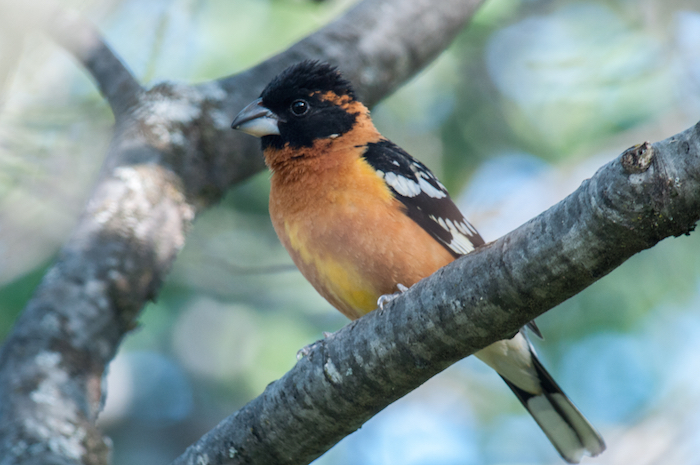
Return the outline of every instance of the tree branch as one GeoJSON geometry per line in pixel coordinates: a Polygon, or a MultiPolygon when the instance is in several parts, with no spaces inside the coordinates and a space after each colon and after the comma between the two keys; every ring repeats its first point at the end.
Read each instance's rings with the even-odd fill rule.
{"type": "Polygon", "coordinates": [[[116,118],[124,117],[128,109],[138,104],[138,95],[144,90],[133,75],[105,42],[100,34],[93,25],[76,13],[58,10],[56,18],[47,25],[47,30],[57,43],[73,54],[78,60],[94,78],[102,94],[109,103],[116,118]]]}
{"type": "MultiPolygon", "coordinates": [[[[374,102],[435,58],[470,17],[480,0],[444,0],[438,4],[425,0],[366,0],[338,21],[251,70],[219,81],[193,86],[165,83],[143,92],[128,71],[90,27],[69,18],[52,29],[54,35],[83,62],[116,112],[115,132],[102,174],[81,220],[13,328],[0,353],[0,464],[106,464],[109,448],[93,423],[100,409],[102,373],[146,302],[156,295],[197,213],[219,199],[230,186],[263,168],[258,143],[248,136],[235,133],[228,128],[234,114],[261,91],[263,84],[289,64],[306,57],[343,62],[345,69],[354,79],[358,93],[374,102]],[[347,65],[360,63],[364,74],[353,74],[347,65]],[[393,45],[387,50],[368,42],[368,38],[393,45]],[[408,26],[411,18],[421,18],[408,26]],[[381,24],[370,18],[382,18],[381,24]]],[[[4,13],[19,3],[1,4],[4,13]]]]}
{"type": "Polygon", "coordinates": [[[220,81],[222,87],[233,90],[240,79],[253,83],[262,91],[262,87],[287,66],[305,59],[322,57],[326,61],[338,66],[346,78],[353,82],[360,100],[370,107],[374,105],[438,56],[449,44],[482,2],[478,0],[437,2],[430,0],[413,0],[408,4],[392,1],[362,2],[332,23],[294,45],[284,52],[243,73],[220,81]],[[415,34],[411,33],[417,26],[420,30],[415,34]],[[347,53],[356,49],[361,53],[347,53]]]}
{"type": "Polygon", "coordinates": [[[406,394],[448,366],[498,340],[508,337],[529,321],[589,286],[638,252],[651,247],[664,238],[690,233],[700,217],[700,123],[694,127],[652,146],[648,142],[632,148],[602,168],[563,201],[507,235],[463,257],[420,282],[383,310],[377,310],[355,321],[320,343],[284,377],[268,386],[262,394],[221,423],[177,459],[173,465],[274,463],[280,465],[307,464],[392,402],[406,394]]]}

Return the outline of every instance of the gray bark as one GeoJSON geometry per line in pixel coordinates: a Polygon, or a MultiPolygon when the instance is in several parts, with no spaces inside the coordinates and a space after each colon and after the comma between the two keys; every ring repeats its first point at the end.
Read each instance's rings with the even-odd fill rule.
{"type": "MultiPolygon", "coordinates": [[[[108,464],[109,444],[94,425],[101,406],[101,378],[125,334],[133,328],[140,309],[156,295],[197,214],[220,199],[226,189],[263,168],[257,140],[229,129],[234,113],[259,94],[264,84],[288,65],[309,57],[336,63],[354,83],[360,96],[371,105],[423,68],[444,49],[472,15],[481,0],[366,0],[332,23],[278,55],[238,75],[198,85],[163,83],[145,91],[92,27],[77,17],[43,11],[44,17],[36,22],[74,55],[92,75],[116,115],[114,135],[102,173],[79,224],[39,286],[0,351],[0,464],[108,464]]],[[[6,19],[22,5],[8,2],[0,3],[0,16],[6,19]]]]}

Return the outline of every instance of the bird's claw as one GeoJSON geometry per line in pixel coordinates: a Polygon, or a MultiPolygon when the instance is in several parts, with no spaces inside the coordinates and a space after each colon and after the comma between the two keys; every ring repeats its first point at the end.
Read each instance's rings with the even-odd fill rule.
{"type": "Polygon", "coordinates": [[[322,341],[318,340],[320,341],[315,341],[314,343],[307,345],[303,347],[297,351],[296,356],[297,361],[298,361],[307,356],[311,353],[311,351],[322,341]]]}
{"type": "Polygon", "coordinates": [[[301,349],[297,351],[296,357],[298,361],[305,357],[309,355],[315,347],[322,343],[327,339],[331,337],[335,333],[323,331],[323,339],[314,342],[301,348],[301,349]]]}
{"type": "Polygon", "coordinates": [[[383,310],[385,305],[408,290],[408,288],[399,282],[396,286],[399,291],[392,294],[388,294],[382,295],[378,298],[377,303],[378,307],[383,310]]]}

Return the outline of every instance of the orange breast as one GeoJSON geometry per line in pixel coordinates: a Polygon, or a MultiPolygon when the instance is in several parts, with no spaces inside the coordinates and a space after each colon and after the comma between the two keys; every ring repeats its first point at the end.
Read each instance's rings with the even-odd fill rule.
{"type": "Polygon", "coordinates": [[[403,206],[394,197],[384,182],[361,157],[361,148],[356,148],[339,154],[325,155],[323,161],[295,163],[295,175],[285,172],[274,171],[271,182],[270,213],[275,230],[297,266],[319,293],[349,318],[354,319],[376,308],[377,299],[382,295],[396,292],[399,283],[409,287],[453,260],[452,255],[419,226],[403,213],[403,206]]]}

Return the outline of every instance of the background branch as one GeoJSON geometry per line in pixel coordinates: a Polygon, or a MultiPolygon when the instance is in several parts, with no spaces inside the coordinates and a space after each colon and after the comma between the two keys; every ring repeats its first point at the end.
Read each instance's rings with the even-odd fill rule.
{"type": "Polygon", "coordinates": [[[97,83],[101,94],[105,97],[117,119],[124,117],[127,110],[138,103],[138,95],[143,90],[138,82],[132,74],[106,43],[96,28],[77,13],[64,11],[56,7],[56,16],[47,25],[47,30],[58,44],[71,53],[86,69],[97,83]]]}

